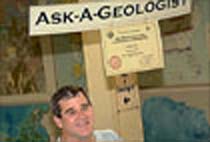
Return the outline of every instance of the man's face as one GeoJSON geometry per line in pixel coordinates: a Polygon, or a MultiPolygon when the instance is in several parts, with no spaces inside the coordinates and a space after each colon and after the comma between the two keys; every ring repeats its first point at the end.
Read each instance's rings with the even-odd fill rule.
{"type": "Polygon", "coordinates": [[[60,100],[59,103],[61,110],[61,118],[59,118],[55,116],[54,119],[56,123],[57,126],[62,129],[63,135],[72,137],[81,138],[87,138],[91,136],[93,131],[93,124],[94,120],[93,113],[93,109],[91,105],[90,105],[85,97],[82,92],[79,92],[77,96],[73,98],[60,100]]]}

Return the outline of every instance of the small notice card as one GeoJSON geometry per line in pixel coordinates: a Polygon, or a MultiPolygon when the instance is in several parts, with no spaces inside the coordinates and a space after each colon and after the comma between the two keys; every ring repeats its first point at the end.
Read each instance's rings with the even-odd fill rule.
{"type": "Polygon", "coordinates": [[[164,63],[162,45],[161,34],[160,36],[159,26],[157,21],[153,21],[151,22],[141,23],[137,25],[128,26],[126,27],[112,28],[108,28],[101,30],[103,54],[103,58],[105,66],[106,74],[108,76],[112,76],[126,73],[139,72],[156,69],[164,67],[164,63]]]}

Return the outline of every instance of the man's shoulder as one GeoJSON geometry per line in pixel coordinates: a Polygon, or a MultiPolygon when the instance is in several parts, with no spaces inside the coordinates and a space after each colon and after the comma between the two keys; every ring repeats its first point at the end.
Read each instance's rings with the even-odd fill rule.
{"type": "Polygon", "coordinates": [[[110,129],[105,129],[101,130],[95,130],[94,133],[95,138],[96,136],[96,141],[99,142],[104,141],[109,142],[118,141],[122,141],[122,138],[114,131],[110,129]]]}

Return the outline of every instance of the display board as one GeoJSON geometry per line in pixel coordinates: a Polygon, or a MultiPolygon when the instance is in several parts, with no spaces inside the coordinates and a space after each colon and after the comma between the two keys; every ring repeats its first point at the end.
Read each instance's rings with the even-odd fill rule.
{"type": "Polygon", "coordinates": [[[183,85],[202,84],[209,83],[209,69],[208,65],[209,63],[207,43],[206,32],[205,24],[204,3],[199,1],[195,1],[193,6],[191,15],[179,17],[180,18],[168,19],[160,22],[162,32],[163,42],[163,46],[165,58],[165,67],[163,70],[159,70],[148,72],[143,73],[139,75],[140,82],[141,86],[149,87],[150,86],[166,86],[183,85]]]}

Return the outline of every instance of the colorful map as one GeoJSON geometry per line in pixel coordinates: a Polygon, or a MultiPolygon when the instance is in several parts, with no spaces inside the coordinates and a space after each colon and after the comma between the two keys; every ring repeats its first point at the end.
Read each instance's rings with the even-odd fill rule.
{"type": "Polygon", "coordinates": [[[168,97],[152,97],[150,98],[145,100],[143,104],[142,110],[143,116],[143,121],[145,137],[145,142],[209,142],[210,140],[210,126],[207,119],[207,114],[202,110],[188,105],[184,102],[179,102],[172,99],[168,97]]]}
{"type": "Polygon", "coordinates": [[[1,113],[0,120],[0,142],[49,142],[49,134],[47,129],[47,123],[45,123],[46,125],[43,125],[42,122],[44,118],[45,114],[46,116],[48,112],[48,105],[46,104],[33,104],[31,105],[11,106],[0,106],[0,115],[1,113]]]}

